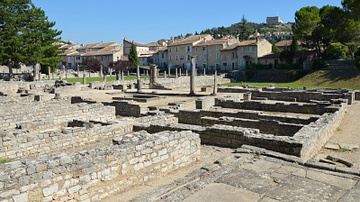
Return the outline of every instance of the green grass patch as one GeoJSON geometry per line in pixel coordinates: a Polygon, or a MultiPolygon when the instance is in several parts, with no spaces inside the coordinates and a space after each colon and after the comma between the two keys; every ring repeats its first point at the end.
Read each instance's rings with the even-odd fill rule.
{"type": "Polygon", "coordinates": [[[0,165],[3,164],[8,163],[12,161],[12,159],[8,158],[4,158],[0,159],[0,165]]]}
{"type": "Polygon", "coordinates": [[[336,88],[334,89],[340,88],[354,90],[360,90],[360,70],[317,70],[319,71],[314,71],[306,75],[297,81],[284,83],[264,82],[233,82],[228,84],[224,84],[224,86],[242,86],[247,85],[257,87],[268,87],[273,84],[275,87],[280,87],[301,88],[305,87],[310,88],[336,88]]]}
{"type": "MultiPolygon", "coordinates": [[[[86,84],[87,84],[98,81],[98,82],[102,82],[103,81],[103,77],[86,77],[86,84]]],[[[80,78],[72,78],[62,79],[65,80],[69,83],[73,83],[78,82],[82,83],[83,82],[83,78],[82,77],[80,78]]],[[[138,78],[135,76],[124,76],[124,80],[135,80],[138,78]]],[[[109,76],[105,78],[108,81],[112,81],[116,80],[116,76],[109,76]]],[[[148,77],[142,76],[141,79],[147,78],[148,77]]]]}

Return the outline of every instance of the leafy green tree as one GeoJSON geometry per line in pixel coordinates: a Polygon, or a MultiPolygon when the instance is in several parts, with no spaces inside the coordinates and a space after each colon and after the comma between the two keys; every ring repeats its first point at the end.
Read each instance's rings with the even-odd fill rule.
{"type": "Polygon", "coordinates": [[[330,44],[325,50],[323,54],[323,58],[326,59],[345,59],[347,55],[348,51],[348,47],[338,42],[335,43],[330,43],[330,44]]]}
{"type": "Polygon", "coordinates": [[[238,35],[240,41],[246,40],[249,39],[250,33],[251,33],[250,28],[249,28],[247,19],[243,16],[240,23],[239,30],[240,28],[238,35]]]}
{"type": "Polygon", "coordinates": [[[319,25],[321,21],[320,17],[319,10],[317,7],[313,6],[309,7],[308,5],[308,7],[304,7],[295,13],[295,22],[292,27],[294,35],[295,38],[303,42],[306,47],[311,48],[315,48],[320,55],[321,52],[321,43],[320,38],[321,40],[319,25]]]}
{"type": "Polygon", "coordinates": [[[129,52],[128,58],[132,65],[132,66],[130,67],[135,68],[139,65],[140,65],[140,60],[138,59],[137,52],[135,45],[132,45],[129,52]]]}
{"type": "Polygon", "coordinates": [[[294,54],[297,50],[298,52],[298,42],[295,37],[292,37],[292,42],[290,47],[290,51],[294,54]]]}
{"type": "Polygon", "coordinates": [[[1,0],[0,5],[0,63],[9,67],[10,74],[13,74],[13,68],[19,68],[21,64],[34,64],[39,63],[47,69],[47,66],[51,66],[54,69],[56,65],[63,60],[57,55],[60,53],[58,49],[60,40],[61,31],[52,28],[56,22],[50,22],[45,14],[45,12],[39,8],[35,7],[31,0],[1,0]]]}
{"type": "Polygon", "coordinates": [[[273,43],[272,46],[272,53],[280,53],[281,51],[282,50],[273,43]]]}

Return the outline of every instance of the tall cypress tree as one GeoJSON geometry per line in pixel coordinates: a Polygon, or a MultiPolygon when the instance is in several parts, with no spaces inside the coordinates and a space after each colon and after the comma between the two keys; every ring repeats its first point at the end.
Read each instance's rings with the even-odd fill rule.
{"type": "Polygon", "coordinates": [[[132,65],[132,68],[136,68],[139,64],[140,66],[140,62],[138,58],[136,48],[134,44],[132,44],[132,45],[129,52],[128,58],[132,65]]]}

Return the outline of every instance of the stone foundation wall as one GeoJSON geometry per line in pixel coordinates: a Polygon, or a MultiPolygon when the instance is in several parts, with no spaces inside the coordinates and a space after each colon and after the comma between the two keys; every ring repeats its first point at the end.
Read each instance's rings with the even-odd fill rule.
{"type": "Polygon", "coordinates": [[[104,121],[111,120],[115,119],[114,107],[110,106],[105,106],[100,103],[88,104],[84,103],[74,104],[70,104],[70,100],[53,100],[45,102],[37,102],[23,103],[20,107],[15,103],[10,103],[0,104],[0,127],[5,128],[15,128],[19,124],[23,122],[27,122],[47,120],[56,123],[69,121],[73,119],[85,120],[104,121]]]}
{"type": "Polygon", "coordinates": [[[201,117],[201,125],[204,126],[211,126],[217,124],[224,125],[228,125],[247,128],[252,128],[260,130],[261,133],[268,134],[272,134],[278,136],[292,136],[304,126],[301,124],[295,124],[283,123],[278,121],[270,120],[256,120],[244,119],[229,117],[222,117],[218,118],[210,117],[201,117]]]}
{"type": "Polygon", "coordinates": [[[44,154],[76,149],[91,144],[99,143],[118,135],[123,135],[132,132],[132,124],[126,123],[120,123],[103,126],[100,124],[93,124],[89,123],[90,126],[86,127],[67,127],[56,129],[49,129],[38,132],[30,132],[27,130],[21,130],[19,131],[15,130],[4,134],[0,140],[0,158],[7,159],[15,159],[39,156],[44,154]]]}
{"type": "Polygon", "coordinates": [[[303,144],[303,148],[301,151],[300,157],[305,159],[309,159],[313,157],[323,146],[331,137],[342,122],[344,116],[347,109],[346,105],[342,103],[339,107],[337,111],[333,113],[324,114],[315,122],[305,126],[297,132],[293,137],[297,139],[303,144]]]}
{"type": "Polygon", "coordinates": [[[215,106],[218,106],[226,108],[242,109],[251,110],[261,111],[282,112],[297,113],[312,114],[316,114],[321,115],[325,113],[332,113],[338,110],[337,109],[337,108],[332,106],[332,105],[327,104],[299,103],[289,103],[291,104],[285,103],[268,103],[253,101],[241,101],[239,102],[231,100],[227,100],[222,98],[216,98],[215,101],[215,106]]]}
{"type": "Polygon", "coordinates": [[[14,81],[0,81],[0,92],[17,93],[19,88],[21,88],[27,90],[43,90],[45,87],[52,86],[56,83],[55,82],[54,80],[45,80],[43,81],[30,82],[14,81]]]}
{"type": "Polygon", "coordinates": [[[352,104],[355,99],[355,92],[346,90],[291,90],[284,88],[253,88],[231,87],[219,87],[217,92],[236,93],[247,93],[251,92],[252,97],[266,98],[270,100],[288,101],[307,102],[313,100],[324,101],[328,101],[334,99],[344,99],[348,100],[348,104],[352,104]]]}
{"type": "Polygon", "coordinates": [[[163,132],[156,134],[149,134],[145,132],[141,132],[130,135],[122,136],[113,140],[113,144],[95,149],[81,151],[77,153],[53,155],[45,155],[32,160],[17,161],[1,165],[0,182],[0,201],[98,201],[116,192],[130,188],[135,185],[144,183],[150,179],[163,175],[175,169],[186,166],[199,158],[200,150],[200,142],[199,135],[188,131],[182,132],[163,132]]]}
{"type": "Polygon", "coordinates": [[[218,118],[223,117],[230,117],[247,119],[260,120],[272,120],[286,123],[303,124],[308,124],[317,120],[317,117],[308,117],[310,118],[297,117],[274,115],[262,114],[262,112],[256,111],[252,112],[248,111],[238,111],[234,110],[233,112],[229,112],[218,110],[181,110],[174,115],[179,118],[179,123],[185,123],[189,124],[202,125],[201,117],[205,117],[205,116],[218,118]]]}
{"type": "MultiPolygon", "coordinates": [[[[155,81],[159,84],[169,89],[189,88],[190,88],[190,76],[180,76],[182,77],[174,78],[159,78],[155,81]]],[[[195,79],[195,84],[197,88],[204,86],[213,85],[214,85],[214,76],[196,76],[195,79]]],[[[220,75],[217,79],[217,83],[219,84],[230,83],[231,81],[230,79],[224,78],[224,75],[220,75]]]]}

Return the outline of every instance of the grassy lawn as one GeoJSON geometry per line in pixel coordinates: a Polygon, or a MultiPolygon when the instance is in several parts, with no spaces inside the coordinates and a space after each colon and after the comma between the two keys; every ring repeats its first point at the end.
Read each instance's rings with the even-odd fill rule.
{"type": "MultiPolygon", "coordinates": [[[[88,84],[92,82],[98,81],[101,82],[103,81],[103,77],[87,77],[86,79],[86,83],[88,84]]],[[[82,83],[83,82],[83,78],[82,77],[78,78],[72,78],[62,79],[65,80],[69,83],[73,83],[78,82],[82,83]]],[[[127,80],[135,80],[138,78],[135,76],[124,76],[124,79],[127,80]]],[[[108,81],[112,81],[116,80],[116,76],[107,76],[106,79],[108,81]]],[[[142,76],[141,79],[145,78],[147,77],[142,76]]]]}
{"type": "Polygon", "coordinates": [[[241,86],[246,85],[258,87],[267,87],[271,85],[275,85],[277,87],[282,87],[301,88],[305,87],[310,88],[338,88],[353,89],[360,90],[360,72],[357,70],[319,70],[308,74],[300,79],[296,81],[287,83],[260,82],[235,82],[227,84],[224,84],[224,86],[241,86]]]}

